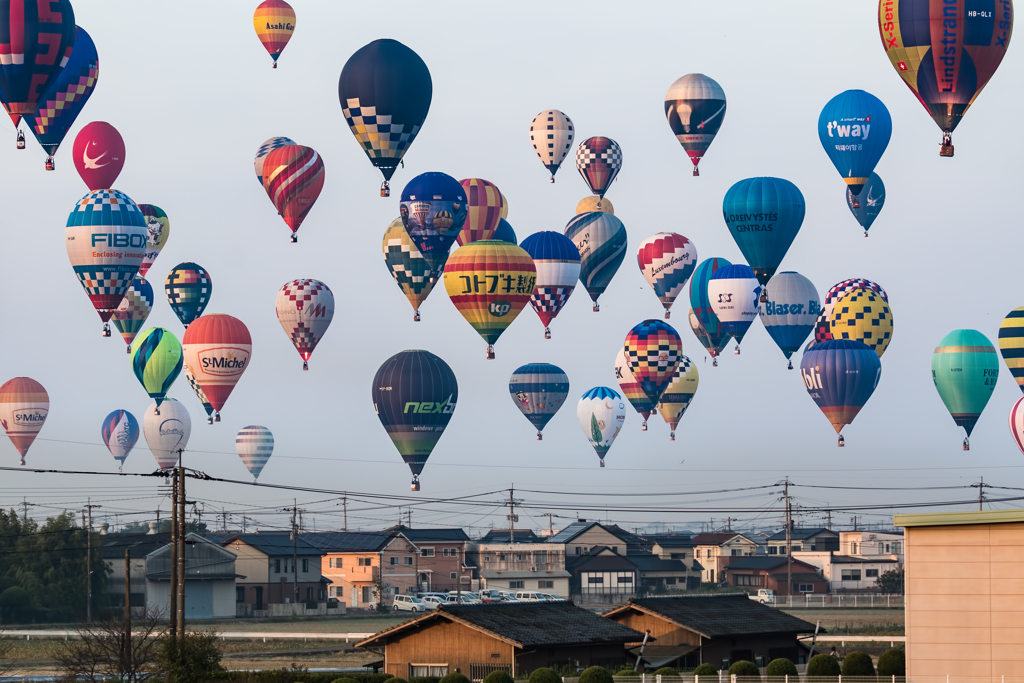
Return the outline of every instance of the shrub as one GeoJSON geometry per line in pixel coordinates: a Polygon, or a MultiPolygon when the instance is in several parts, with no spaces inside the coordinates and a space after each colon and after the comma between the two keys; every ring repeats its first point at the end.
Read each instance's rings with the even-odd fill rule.
{"type": "Polygon", "coordinates": [[[878,661],[877,674],[881,676],[889,677],[894,676],[906,676],[905,653],[903,649],[895,648],[886,651],[881,654],[878,661]]]}
{"type": "Polygon", "coordinates": [[[423,676],[419,677],[409,677],[409,683],[439,683],[440,679],[439,677],[427,676],[423,676]]]}
{"type": "Polygon", "coordinates": [[[187,632],[182,640],[176,641],[166,636],[162,641],[157,660],[157,670],[165,680],[169,678],[176,683],[200,683],[223,669],[220,665],[221,653],[217,643],[217,633],[211,630],[203,631],[187,632]]]}
{"type": "Polygon", "coordinates": [[[693,672],[695,676],[717,676],[718,671],[712,664],[706,663],[702,663],[693,672]]]}
{"type": "Polygon", "coordinates": [[[790,660],[786,658],[778,658],[771,661],[768,665],[766,672],[769,677],[797,676],[798,672],[794,663],[790,660]]]}
{"type": "Polygon", "coordinates": [[[388,680],[394,683],[406,683],[408,682],[403,679],[395,677],[393,677],[388,680]]]}
{"type": "Polygon", "coordinates": [[[729,674],[739,676],[753,676],[760,677],[760,669],[753,663],[745,660],[741,660],[732,664],[729,669],[729,674]]]}
{"type": "Polygon", "coordinates": [[[677,670],[671,667],[662,667],[654,672],[655,676],[661,675],[662,676],[678,676],[679,674],[677,670]]]}
{"type": "Polygon", "coordinates": [[[876,676],[874,666],[871,657],[866,653],[859,651],[854,651],[846,655],[842,663],[842,675],[847,676],[872,677],[876,676]]]}
{"type": "Polygon", "coordinates": [[[347,677],[342,677],[334,680],[330,683],[358,683],[354,679],[347,677]]]}
{"type": "Polygon", "coordinates": [[[578,683],[614,683],[612,675],[607,669],[599,666],[591,666],[583,671],[580,675],[578,683]]]}
{"type": "Polygon", "coordinates": [[[438,683],[471,683],[468,677],[460,673],[454,672],[446,675],[440,678],[438,683]]]}
{"type": "Polygon", "coordinates": [[[806,673],[807,676],[837,676],[841,675],[841,668],[839,663],[834,657],[829,654],[818,654],[811,658],[807,666],[806,673]]]}
{"type": "Polygon", "coordinates": [[[633,669],[628,667],[624,667],[614,674],[612,676],[619,677],[627,677],[640,675],[633,670],[633,669]]]}
{"type": "Polygon", "coordinates": [[[514,683],[512,676],[504,671],[496,670],[487,675],[484,679],[482,683],[514,683]]]}
{"type": "Polygon", "coordinates": [[[528,683],[561,683],[561,678],[553,669],[545,667],[537,669],[530,674],[528,679],[528,683]]]}

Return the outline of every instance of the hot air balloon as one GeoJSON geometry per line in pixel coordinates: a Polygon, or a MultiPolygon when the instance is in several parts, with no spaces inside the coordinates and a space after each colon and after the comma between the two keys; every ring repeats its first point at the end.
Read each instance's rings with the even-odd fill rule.
{"type": "Polygon", "coordinates": [[[595,387],[583,394],[578,404],[577,414],[580,425],[591,444],[597,453],[600,460],[600,468],[605,466],[604,459],[626,420],[626,403],[618,393],[608,387],[595,387]]]}
{"type": "Polygon", "coordinates": [[[500,218],[496,229],[492,237],[495,240],[507,242],[511,244],[518,244],[517,236],[512,227],[504,218],[500,218]]]}
{"type": "MultiPolygon", "coordinates": [[[[46,3],[17,1],[3,3],[0,9],[0,40],[4,41],[3,58],[0,62],[0,98],[17,129],[22,116],[34,114],[40,100],[49,90],[71,58],[76,32],[75,18],[70,0],[53,0],[46,3]]],[[[19,149],[24,147],[23,137],[19,132],[19,149]]]]}
{"type": "Polygon", "coordinates": [[[892,120],[884,104],[876,97],[862,90],[848,90],[832,98],[824,107],[819,117],[818,126],[819,139],[826,153],[854,195],[859,195],[889,143],[892,131],[892,120]]]}
{"type": "Polygon", "coordinates": [[[998,341],[1000,353],[1006,365],[1022,392],[1024,392],[1024,307],[1019,307],[1010,312],[1001,323],[998,334],[998,341]]]}
{"type": "MultiPolygon", "coordinates": [[[[500,219],[507,219],[509,211],[509,204],[506,196],[503,193],[501,196],[502,203],[500,213],[500,219]]],[[[508,241],[507,239],[503,241],[508,241]]]]}
{"type": "Polygon", "coordinates": [[[133,281],[117,309],[112,313],[111,318],[114,326],[122,336],[127,346],[127,353],[131,354],[131,345],[136,336],[140,332],[152,309],[154,298],[152,286],[143,278],[137,277],[133,281]]]}
{"type": "Polygon", "coordinates": [[[890,343],[893,332],[893,317],[888,303],[881,294],[872,290],[856,289],[847,294],[835,304],[830,320],[831,334],[833,339],[857,340],[871,347],[881,358],[890,343]]]}
{"type": "MultiPolygon", "coordinates": [[[[707,339],[703,339],[698,333],[697,336],[713,358],[713,365],[717,367],[717,357],[726,346],[731,335],[725,328],[715,312],[709,295],[708,286],[713,275],[719,270],[731,265],[726,259],[714,257],[701,262],[695,269],[690,281],[690,290],[689,294],[692,314],[702,328],[707,339]]],[[[691,330],[694,324],[691,319],[691,330]]]]}
{"type": "Polygon", "coordinates": [[[699,176],[698,164],[713,141],[724,120],[726,109],[726,96],[720,85],[712,79],[700,73],[690,73],[676,80],[670,87],[665,96],[664,106],[667,119],[673,133],[688,155],[694,167],[693,176],[699,176]]]}
{"type": "Polygon", "coordinates": [[[126,152],[123,139],[117,130],[108,123],[100,121],[87,123],[77,134],[72,148],[73,162],[81,178],[92,192],[112,188],[125,163],[126,152]]]}
{"type": "Polygon", "coordinates": [[[214,420],[213,416],[214,409],[202,389],[196,381],[186,364],[183,368],[184,374],[192,390],[200,402],[207,415],[207,423],[212,425],[214,420]]]}
{"type": "Polygon", "coordinates": [[[978,4],[969,4],[948,0],[942,4],[925,0],[879,0],[879,33],[886,53],[894,68],[943,132],[943,142],[939,156],[953,156],[952,133],[968,109],[997,70],[1008,48],[1013,26],[1013,8],[1011,0],[990,1],[978,4]]]}
{"type": "Polygon", "coordinates": [[[699,374],[696,367],[687,356],[681,355],[674,376],[664,391],[656,408],[670,428],[670,440],[675,441],[675,431],[678,424],[693,398],[699,385],[699,374]]]}
{"type": "Polygon", "coordinates": [[[851,423],[866,403],[877,386],[881,372],[880,358],[871,348],[859,341],[835,339],[819,343],[803,353],[801,361],[801,377],[810,396],[830,421],[839,437],[838,442],[840,448],[846,444],[841,432],[844,426],[851,423]]]}
{"type": "Polygon", "coordinates": [[[1016,401],[1009,414],[1009,426],[1015,442],[1023,454],[1024,452],[1024,396],[1016,401]]]}
{"type": "Polygon", "coordinates": [[[116,190],[101,190],[89,193],[79,201],[69,216],[66,226],[66,249],[73,268],[82,286],[103,322],[103,336],[110,336],[109,319],[118,307],[136,275],[145,253],[146,237],[145,220],[138,206],[126,195],[116,190]]]}
{"type": "Polygon", "coordinates": [[[467,321],[487,343],[487,359],[495,358],[493,345],[533,296],[536,280],[536,268],[528,253],[520,247],[499,241],[486,240],[471,243],[457,249],[448,259],[444,269],[444,284],[452,302],[467,321]]]}
{"type": "Polygon", "coordinates": [[[574,242],[559,232],[545,231],[528,236],[522,243],[522,247],[533,260],[536,268],[536,286],[530,299],[530,303],[545,327],[544,332],[546,340],[551,337],[549,325],[567,302],[578,281],[581,268],[579,252],[574,242]]]}
{"type": "Polygon", "coordinates": [[[181,371],[183,363],[182,347],[176,337],[166,328],[150,328],[135,338],[131,348],[131,361],[133,372],[151,398],[155,399],[157,410],[165,399],[166,394],[181,371]]]}
{"type": "Polygon", "coordinates": [[[333,293],[325,283],[312,279],[298,279],[287,283],[279,290],[276,300],[276,313],[279,322],[303,360],[303,370],[308,370],[308,360],[330,325],[335,311],[335,303],[333,293]]]}
{"type": "Polygon", "coordinates": [[[614,207],[610,199],[606,198],[600,198],[593,196],[587,196],[580,200],[577,204],[575,212],[576,215],[598,211],[609,213],[614,215],[614,207]]]}
{"type": "Polygon", "coordinates": [[[569,383],[567,375],[557,366],[545,363],[532,363],[516,368],[509,381],[509,393],[518,408],[537,430],[537,440],[543,440],[542,430],[564,403],[569,391],[569,383]]]}
{"type": "Polygon", "coordinates": [[[643,418],[641,429],[647,432],[647,420],[655,409],[655,405],[643,390],[630,368],[624,349],[620,348],[617,354],[615,362],[615,376],[623,396],[643,418]]]}
{"type": "Polygon", "coordinates": [[[288,137],[280,136],[267,139],[258,149],[254,159],[254,168],[259,184],[263,187],[263,167],[266,156],[274,150],[284,146],[294,146],[297,144],[288,137]]]}
{"type": "Polygon", "coordinates": [[[371,392],[375,410],[381,422],[403,459],[409,466],[413,475],[411,490],[420,491],[419,476],[428,458],[449,423],[458,401],[458,385],[453,370],[439,357],[425,350],[407,350],[396,354],[383,363],[374,377],[371,392]]]}
{"type": "Polygon", "coordinates": [[[168,302],[176,316],[186,328],[202,315],[209,303],[212,292],[212,281],[207,271],[197,264],[190,262],[183,262],[174,267],[169,273],[165,282],[165,292],[168,302]]]}
{"type": "Polygon", "coordinates": [[[729,189],[723,202],[723,216],[733,238],[761,286],[765,286],[775,273],[800,229],[805,215],[805,205],[803,195],[795,185],[787,180],[768,177],[758,177],[739,181],[729,189]]]}
{"type": "Polygon", "coordinates": [[[81,27],[77,27],[70,57],[43,98],[39,100],[34,113],[24,115],[25,120],[41,147],[47,152],[46,170],[55,170],[54,155],[79,114],[92,94],[98,80],[98,53],[91,38],[81,27]]]}
{"type": "Polygon", "coordinates": [[[768,284],[767,301],[760,303],[759,314],[766,330],[789,361],[789,369],[793,368],[791,358],[794,353],[798,351],[814,328],[816,319],[821,312],[821,306],[814,285],[805,277],[795,272],[787,271],[775,274],[768,284]]]}
{"type": "Polygon", "coordinates": [[[278,59],[292,37],[296,24],[296,17],[293,8],[283,0],[265,0],[257,8],[254,13],[253,20],[255,31],[261,43],[273,59],[273,69],[277,68],[278,59]]]}
{"type": "Polygon", "coordinates": [[[530,127],[530,141],[541,162],[551,174],[550,182],[555,183],[555,175],[561,164],[570,151],[574,136],[574,126],[572,120],[565,114],[558,110],[547,110],[538,114],[532,121],[530,127]]]}
{"type": "Polygon", "coordinates": [[[619,172],[622,164],[622,154],[621,149],[617,142],[607,137],[592,137],[578,144],[576,155],[576,167],[593,194],[599,197],[598,206],[600,206],[605,194],[619,172]]]}
{"type": "Polygon", "coordinates": [[[665,310],[664,318],[669,319],[672,305],[696,267],[697,259],[697,252],[694,245],[686,237],[673,233],[658,233],[641,243],[637,256],[640,269],[645,279],[654,290],[665,310]]]}
{"type": "Polygon", "coordinates": [[[243,428],[236,436],[236,450],[243,463],[256,481],[272,454],[274,447],[274,438],[272,432],[264,426],[251,425],[243,428]]]}
{"type": "Polygon", "coordinates": [[[248,366],[252,350],[252,343],[248,328],[239,320],[227,314],[208,314],[198,318],[187,328],[182,343],[182,353],[192,375],[215,410],[214,421],[219,422],[221,409],[248,366]]]}
{"type": "Polygon", "coordinates": [[[292,244],[297,242],[297,232],[322,191],[325,177],[325,169],[321,157],[311,148],[298,145],[286,145],[270,151],[264,159],[263,175],[264,188],[279,214],[292,232],[291,238],[292,244]]]}
{"type": "Polygon", "coordinates": [[[713,359],[713,365],[717,366],[717,357],[728,343],[731,338],[728,334],[723,332],[725,336],[713,342],[703,325],[697,317],[692,307],[689,311],[688,319],[692,331],[702,345],[713,359]]]}
{"type": "MultiPolygon", "coordinates": [[[[391,223],[385,233],[382,244],[382,248],[385,262],[394,279],[414,309],[414,321],[420,321],[419,309],[430,293],[435,283],[431,275],[431,267],[408,234],[400,217],[391,223]]],[[[443,269],[448,256],[448,251],[438,254],[439,270],[443,269]]]]}
{"type": "Polygon", "coordinates": [[[858,278],[854,278],[840,281],[830,289],[824,299],[821,312],[815,324],[814,335],[814,344],[832,339],[830,320],[835,304],[847,294],[855,289],[863,289],[878,292],[884,301],[888,301],[887,294],[879,285],[869,280],[858,278]]]}
{"type": "Polygon", "coordinates": [[[883,181],[876,173],[872,172],[859,195],[854,195],[851,189],[847,188],[846,193],[848,205],[851,211],[864,231],[864,236],[868,237],[868,231],[882,209],[885,201],[885,187],[883,181]]]}
{"type": "Polygon", "coordinates": [[[115,410],[104,418],[101,428],[101,438],[113,457],[118,463],[118,472],[122,471],[124,462],[138,441],[140,432],[139,425],[135,417],[129,412],[125,410],[115,410]]]}
{"type": "Polygon", "coordinates": [[[503,203],[503,197],[498,187],[489,181],[478,178],[471,178],[460,181],[465,193],[467,205],[467,215],[462,228],[456,238],[460,246],[476,241],[493,239],[494,232],[497,228],[503,203]]]}
{"type": "Polygon", "coordinates": [[[361,48],[348,59],[341,73],[338,90],[343,115],[352,133],[372,164],[380,170],[384,177],[380,193],[382,197],[390,196],[389,181],[420,130],[428,113],[432,96],[432,83],[428,67],[415,52],[398,41],[381,38],[361,48]]]}
{"type": "Polygon", "coordinates": [[[462,229],[467,217],[467,203],[465,189],[453,178],[441,172],[429,172],[417,176],[404,187],[401,198],[400,215],[407,232],[430,267],[429,281],[433,284],[440,275],[451,246],[462,229]]]}
{"type": "Polygon", "coordinates": [[[682,341],[675,329],[661,320],[650,319],[637,324],[626,336],[623,343],[627,363],[635,378],[653,406],[657,404],[662,394],[674,376],[679,360],[682,355],[682,341]]]}
{"type": "Polygon", "coordinates": [[[41,384],[29,377],[16,377],[4,383],[0,388],[0,421],[7,435],[20,454],[20,464],[25,466],[25,456],[44,424],[48,414],[49,404],[48,394],[41,384]]]}
{"type": "Polygon", "coordinates": [[[716,270],[708,282],[707,289],[711,307],[725,329],[736,341],[735,353],[739,355],[743,337],[757,316],[760,296],[762,288],[751,268],[744,264],[732,264],[716,270]]]}
{"type": "Polygon", "coordinates": [[[963,450],[969,450],[969,437],[981,414],[990,399],[998,378],[999,363],[994,346],[983,334],[975,330],[959,329],[948,334],[940,341],[933,354],[932,361],[932,378],[939,395],[957,426],[963,427],[967,435],[963,442],[963,450]]]}
{"type": "Polygon", "coordinates": [[[599,311],[598,299],[608,286],[625,257],[627,244],[627,235],[625,227],[621,221],[611,213],[592,212],[578,215],[569,222],[564,231],[564,235],[574,242],[580,255],[581,261],[580,280],[592,298],[594,313],[599,311]]]}
{"type": "Polygon", "coordinates": [[[146,441],[158,464],[160,470],[169,470],[178,465],[189,440],[191,432],[191,420],[187,409],[174,398],[166,398],[159,407],[155,404],[146,411],[143,420],[143,431],[146,441]]]}
{"type": "Polygon", "coordinates": [[[144,258],[139,270],[139,276],[145,276],[164,247],[169,237],[170,229],[169,219],[166,213],[158,206],[147,204],[138,204],[147,223],[147,241],[144,258]]]}

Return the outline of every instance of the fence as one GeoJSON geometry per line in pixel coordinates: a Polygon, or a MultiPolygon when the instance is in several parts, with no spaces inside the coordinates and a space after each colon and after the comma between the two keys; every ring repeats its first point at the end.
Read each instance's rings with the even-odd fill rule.
{"type": "MultiPolygon", "coordinates": [[[[853,609],[903,609],[905,605],[904,596],[900,594],[803,594],[790,596],[776,595],[776,603],[768,603],[769,605],[785,609],[816,609],[820,608],[853,609]]],[[[688,591],[681,590],[676,592],[646,593],[642,591],[638,593],[623,592],[619,593],[602,593],[588,592],[582,595],[577,594],[572,596],[573,602],[577,604],[602,605],[613,605],[622,604],[632,597],[662,597],[674,595],[688,595],[688,591]]]]}

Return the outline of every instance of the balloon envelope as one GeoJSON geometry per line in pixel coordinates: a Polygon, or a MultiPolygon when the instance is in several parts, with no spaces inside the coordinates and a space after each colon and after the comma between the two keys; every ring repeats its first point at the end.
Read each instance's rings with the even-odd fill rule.
{"type": "Polygon", "coordinates": [[[713,275],[721,269],[732,265],[727,259],[714,257],[701,262],[695,269],[690,281],[690,290],[689,294],[692,313],[703,329],[707,337],[707,343],[701,340],[705,347],[714,358],[727,343],[730,336],[713,308],[709,293],[708,286],[713,275]]]}
{"type": "Polygon", "coordinates": [[[722,332],[726,335],[720,339],[713,341],[696,315],[692,307],[689,311],[688,318],[691,330],[712,358],[716,358],[720,353],[730,338],[729,334],[722,332]]]}
{"type": "Polygon", "coordinates": [[[209,314],[196,319],[186,330],[181,347],[185,363],[215,410],[219,412],[248,366],[252,351],[252,343],[248,328],[239,320],[227,314],[209,314]]]}
{"type": "Polygon", "coordinates": [[[4,105],[17,127],[20,116],[33,114],[37,108],[39,100],[50,88],[70,59],[75,38],[75,18],[70,0],[50,0],[46,2],[5,1],[0,9],[0,38],[4,43],[4,59],[0,61],[0,92],[4,105]]]}
{"type": "Polygon", "coordinates": [[[20,464],[25,466],[25,456],[46,421],[49,407],[49,399],[46,390],[39,382],[27,377],[16,377],[4,383],[0,388],[0,420],[5,432],[21,456],[20,464]]]}
{"type": "Polygon", "coordinates": [[[200,386],[192,375],[187,365],[183,366],[183,372],[193,392],[200,402],[208,417],[208,422],[212,423],[212,417],[214,409],[200,386]]]}
{"type": "Polygon", "coordinates": [[[618,393],[608,387],[595,387],[583,394],[577,406],[577,416],[584,433],[599,457],[602,467],[604,467],[604,459],[626,420],[626,403],[618,393]]]}
{"type": "Polygon", "coordinates": [[[886,107],[876,96],[861,90],[848,90],[834,97],[825,105],[819,117],[818,126],[819,139],[826,153],[854,195],[859,195],[889,143],[892,131],[892,120],[886,107]]]}
{"type": "Polygon", "coordinates": [[[1012,376],[1018,385],[1022,392],[1024,392],[1024,307],[1018,307],[1009,313],[999,326],[998,341],[1000,353],[1012,376]]]}
{"type": "Polygon", "coordinates": [[[113,457],[118,462],[119,472],[125,460],[138,441],[140,430],[137,420],[130,412],[123,410],[115,410],[105,417],[101,427],[101,438],[113,457]]]}
{"type": "Polygon", "coordinates": [[[572,120],[565,114],[558,110],[547,110],[538,114],[532,121],[530,127],[530,138],[532,146],[544,166],[550,171],[552,183],[558,169],[570,151],[574,137],[574,126],[572,120]]]}
{"type": "Polygon", "coordinates": [[[990,398],[998,380],[999,363],[995,348],[983,334],[975,330],[961,329],[947,334],[939,343],[932,356],[932,378],[939,395],[956,424],[964,428],[968,438],[990,398]]]}
{"type": "Polygon", "coordinates": [[[112,188],[125,163],[125,147],[123,139],[117,130],[108,123],[100,121],[88,123],[80,130],[75,139],[73,146],[73,161],[80,176],[92,192],[112,188]]]}
{"type": "Polygon", "coordinates": [[[805,203],[802,193],[794,184],[787,180],[769,177],[757,177],[739,181],[729,189],[723,202],[723,216],[733,238],[761,285],[766,285],[781,263],[801,227],[805,213],[805,203]]]}
{"type": "Polygon", "coordinates": [[[851,189],[847,188],[846,193],[848,205],[852,213],[865,232],[865,236],[885,204],[885,187],[881,178],[875,173],[871,173],[860,195],[854,195],[851,189]]]}
{"type": "Polygon", "coordinates": [[[711,306],[725,330],[736,339],[737,344],[741,343],[743,337],[757,316],[760,296],[762,288],[750,267],[744,264],[732,264],[716,270],[709,280],[707,287],[711,306]]]}
{"type": "Polygon", "coordinates": [[[251,425],[243,428],[236,436],[236,450],[243,463],[256,480],[257,479],[271,456],[274,448],[274,438],[272,432],[264,426],[251,425]]]}
{"type": "Polygon", "coordinates": [[[803,345],[809,334],[813,331],[816,319],[821,312],[820,302],[814,285],[806,277],[795,272],[786,271],[776,274],[768,283],[766,292],[768,301],[759,304],[759,315],[767,331],[788,360],[803,345]]]}
{"type": "Polygon", "coordinates": [[[652,405],[656,405],[665,389],[674,377],[676,368],[682,353],[682,341],[675,329],[661,320],[651,319],[637,324],[626,336],[623,343],[626,360],[629,367],[640,386],[649,399],[652,405]]]}
{"type": "Polygon", "coordinates": [[[603,198],[608,189],[621,169],[622,161],[622,154],[621,149],[617,142],[607,137],[591,137],[579,144],[576,153],[576,165],[579,172],[594,195],[603,198]]]}
{"type": "Polygon", "coordinates": [[[815,343],[832,339],[830,320],[835,304],[847,294],[855,289],[863,289],[878,292],[884,301],[888,301],[887,294],[881,286],[869,280],[861,278],[854,278],[840,281],[830,289],[823,300],[821,313],[815,323],[814,338],[815,343]]]}
{"type": "MultiPolygon", "coordinates": [[[[385,263],[394,279],[416,312],[413,320],[418,320],[419,308],[430,294],[436,281],[432,281],[432,267],[419,250],[409,235],[401,218],[397,218],[391,223],[385,232],[382,244],[385,263]]],[[[442,252],[435,260],[439,270],[443,269],[449,252],[442,252]]]]}
{"type": "Polygon", "coordinates": [[[298,279],[285,284],[278,292],[276,300],[276,314],[279,322],[305,363],[310,359],[312,353],[328,329],[335,313],[335,301],[332,291],[325,283],[312,279],[298,279]]]}
{"type": "Polygon", "coordinates": [[[428,172],[415,177],[403,188],[400,205],[400,215],[407,232],[431,268],[431,278],[440,277],[442,267],[452,245],[466,221],[467,211],[466,193],[462,185],[449,175],[438,172],[428,172]]]}
{"type": "Polygon", "coordinates": [[[601,212],[592,212],[575,216],[565,228],[564,233],[576,246],[581,258],[580,280],[596,305],[597,300],[607,288],[625,257],[627,245],[627,235],[625,227],[621,221],[612,214],[601,212]]]}
{"type": "Polygon", "coordinates": [[[126,344],[130,347],[136,336],[142,329],[152,309],[154,298],[152,286],[143,277],[137,277],[132,282],[121,303],[111,316],[111,322],[122,336],[126,344]]]}
{"type": "Polygon", "coordinates": [[[264,160],[263,173],[264,188],[279,214],[294,235],[298,230],[317,200],[323,188],[325,177],[325,167],[319,154],[311,148],[299,145],[285,145],[269,152],[264,160]]]}
{"type": "Polygon", "coordinates": [[[168,240],[170,231],[168,215],[159,207],[148,204],[138,204],[146,221],[147,233],[147,243],[144,257],[139,269],[139,276],[146,275],[168,240]]]}
{"type": "Polygon", "coordinates": [[[569,391],[569,379],[562,369],[554,365],[545,363],[532,363],[521,366],[514,371],[509,381],[509,393],[518,408],[537,430],[538,439],[540,439],[542,430],[564,403],[569,391]]]}
{"type": "Polygon", "coordinates": [[[254,160],[254,168],[259,184],[263,187],[263,167],[266,156],[272,151],[281,147],[289,145],[297,145],[294,141],[287,137],[282,136],[278,136],[267,139],[257,150],[254,160]]]}
{"type": "Polygon", "coordinates": [[[542,231],[529,236],[523,240],[522,247],[533,260],[536,270],[536,283],[530,302],[545,328],[545,334],[549,334],[548,326],[563,308],[578,282],[581,269],[581,262],[579,252],[572,240],[560,233],[552,231],[542,231]]]}
{"type": "Polygon", "coordinates": [[[724,120],[726,109],[726,96],[720,85],[712,79],[700,73],[692,73],[679,78],[671,85],[664,98],[664,109],[670,128],[696,168],[717,134],[724,120]]]}
{"type": "Polygon", "coordinates": [[[187,446],[191,432],[191,420],[188,412],[182,404],[173,398],[167,398],[158,404],[154,403],[147,409],[143,419],[143,432],[147,443],[157,462],[159,469],[168,470],[178,465],[182,452],[187,446]]]}
{"type": "Polygon", "coordinates": [[[598,211],[613,214],[615,213],[613,204],[609,198],[601,198],[593,196],[587,196],[580,200],[577,204],[575,212],[576,215],[598,211]]]}
{"type": "Polygon", "coordinates": [[[670,437],[673,441],[678,424],[693,398],[699,385],[699,374],[696,367],[687,356],[683,355],[680,359],[674,376],[662,395],[656,408],[670,428],[670,437]]]}
{"type": "Polygon", "coordinates": [[[136,337],[132,344],[130,357],[133,372],[150,397],[156,399],[156,405],[160,406],[170,388],[182,369],[183,359],[182,347],[177,339],[168,329],[158,327],[148,329],[136,337]]]}
{"type": "Polygon", "coordinates": [[[516,234],[511,226],[503,216],[499,221],[492,238],[493,239],[506,242],[513,244],[518,244],[518,240],[516,234]]]}
{"type": "Polygon", "coordinates": [[[165,292],[168,302],[176,316],[186,328],[202,315],[209,303],[212,292],[212,281],[207,271],[197,264],[189,262],[177,264],[169,273],[165,281],[165,292]]]}
{"type": "Polygon", "coordinates": [[[460,246],[471,242],[492,239],[501,217],[501,210],[503,206],[503,197],[498,187],[489,181],[478,178],[471,178],[460,181],[465,193],[467,205],[467,212],[466,219],[461,230],[456,238],[460,246]]]}
{"type": "Polygon", "coordinates": [[[646,394],[630,368],[624,348],[620,348],[616,356],[614,369],[617,382],[624,397],[643,418],[642,428],[646,431],[646,421],[654,410],[655,404],[646,394]]]}
{"type": "Polygon", "coordinates": [[[296,24],[296,16],[292,7],[283,0],[265,0],[255,10],[253,20],[254,28],[259,39],[273,60],[275,69],[278,58],[292,37],[296,24]]]}
{"type": "Polygon", "coordinates": [[[881,357],[890,343],[893,332],[893,317],[887,300],[883,299],[881,294],[872,290],[854,289],[835,304],[830,321],[832,339],[850,339],[859,341],[870,347],[881,357]]]}
{"type": "Polygon", "coordinates": [[[1013,437],[1019,449],[1024,455],[1024,396],[1016,401],[1011,410],[1009,416],[1009,426],[1013,437]]]}
{"type": "Polygon", "coordinates": [[[800,366],[801,376],[808,393],[832,424],[836,433],[840,433],[844,426],[852,422],[871,396],[880,379],[881,367],[878,355],[870,348],[859,341],[847,340],[830,340],[815,345],[803,354],[800,366]]]}
{"type": "Polygon", "coordinates": [[[659,233],[643,241],[638,250],[638,264],[644,277],[655,292],[665,309],[665,318],[669,317],[671,307],[695,269],[697,261],[697,252],[694,245],[686,237],[673,233],[659,233]]]}

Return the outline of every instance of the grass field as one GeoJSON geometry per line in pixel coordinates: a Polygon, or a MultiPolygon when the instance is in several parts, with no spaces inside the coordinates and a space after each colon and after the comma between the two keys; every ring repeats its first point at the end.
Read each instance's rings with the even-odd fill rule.
{"type": "Polygon", "coordinates": [[[857,609],[843,610],[827,608],[818,610],[800,609],[786,612],[812,623],[820,621],[822,627],[832,635],[905,635],[905,619],[903,610],[885,609],[874,610],[866,609],[857,609]]]}

